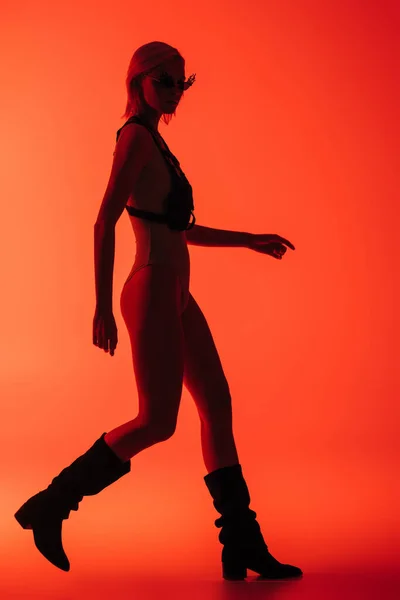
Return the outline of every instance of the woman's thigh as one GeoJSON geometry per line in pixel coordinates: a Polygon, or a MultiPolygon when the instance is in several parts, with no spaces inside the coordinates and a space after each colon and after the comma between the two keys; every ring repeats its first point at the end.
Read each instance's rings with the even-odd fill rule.
{"type": "Polygon", "coordinates": [[[197,408],[200,418],[206,423],[213,426],[226,425],[232,422],[232,413],[231,397],[228,382],[224,372],[220,357],[207,321],[200,307],[190,292],[188,304],[182,315],[182,321],[184,337],[184,384],[192,396],[197,408]]]}
{"type": "Polygon", "coordinates": [[[160,427],[170,432],[175,429],[182,392],[183,378],[183,331],[180,314],[181,289],[178,276],[169,268],[162,265],[147,265],[135,272],[123,288],[120,305],[123,318],[129,332],[134,370],[138,392],[139,404],[139,415],[145,423],[155,425],[159,423],[160,427]]]}

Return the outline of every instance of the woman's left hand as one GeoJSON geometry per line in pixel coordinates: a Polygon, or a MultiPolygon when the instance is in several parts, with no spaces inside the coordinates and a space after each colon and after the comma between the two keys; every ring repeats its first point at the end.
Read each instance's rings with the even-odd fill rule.
{"type": "Polygon", "coordinates": [[[268,254],[276,259],[281,260],[287,249],[285,245],[295,251],[295,247],[291,243],[291,242],[276,234],[250,234],[246,247],[257,252],[268,254]]]}

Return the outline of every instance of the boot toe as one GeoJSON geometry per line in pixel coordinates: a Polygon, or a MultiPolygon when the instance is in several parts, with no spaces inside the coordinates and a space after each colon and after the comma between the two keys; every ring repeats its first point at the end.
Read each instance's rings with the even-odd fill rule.
{"type": "Polygon", "coordinates": [[[289,578],[302,576],[303,574],[302,570],[298,567],[286,564],[282,564],[278,567],[264,571],[261,571],[260,575],[257,579],[285,579],[289,578]]]}
{"type": "Polygon", "coordinates": [[[52,525],[33,528],[34,541],[37,548],[41,554],[55,566],[65,571],[70,571],[70,564],[62,545],[62,521],[61,521],[52,525]]]}
{"type": "Polygon", "coordinates": [[[292,576],[294,577],[303,575],[303,574],[302,570],[298,567],[290,565],[285,564],[284,566],[286,571],[288,574],[288,576],[292,576]]]}

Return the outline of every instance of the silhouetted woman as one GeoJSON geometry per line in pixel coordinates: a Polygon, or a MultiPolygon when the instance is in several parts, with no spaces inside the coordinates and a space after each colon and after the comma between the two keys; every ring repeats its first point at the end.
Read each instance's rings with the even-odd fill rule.
{"type": "MultiPolygon", "coordinates": [[[[170,438],[175,431],[183,382],[196,403],[201,423],[201,443],[207,474],[204,479],[220,517],[214,522],[221,530],[223,577],[227,579],[245,579],[248,568],[267,578],[284,578],[302,575],[298,567],[281,564],[269,553],[256,519],[256,513],[249,508],[250,498],[238,458],[232,428],[232,408],[229,387],[207,322],[199,306],[189,291],[190,265],[187,243],[199,241],[206,228],[195,226],[192,189],[179,164],[158,131],[161,116],[167,125],[184,93],[195,82],[195,74],[185,80],[185,61],[177,49],[161,42],[152,42],[138,48],[131,59],[126,80],[128,100],[124,118],[129,117],[118,133],[111,174],[95,225],[95,270],[97,303],[93,324],[93,343],[113,356],[117,343],[117,331],[112,308],[112,285],[116,223],[126,208],[137,240],[135,261],[121,293],[121,311],[129,333],[139,401],[139,412],[136,418],[101,436],[88,451],[63,470],[46,489],[33,496],[14,515],[23,528],[32,530],[37,548],[52,564],[68,572],[70,565],[62,545],[62,522],[86,495],[95,495],[130,471],[132,457],[146,448],[170,438]]],[[[290,242],[274,235],[239,234],[241,245],[281,258],[290,242]]]]}

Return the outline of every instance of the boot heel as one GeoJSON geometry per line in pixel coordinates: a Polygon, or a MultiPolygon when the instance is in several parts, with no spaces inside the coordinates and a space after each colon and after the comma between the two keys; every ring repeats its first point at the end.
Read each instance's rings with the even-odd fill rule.
{"type": "Polygon", "coordinates": [[[247,568],[241,562],[235,561],[229,561],[231,562],[222,563],[222,574],[224,579],[232,581],[239,580],[244,580],[247,576],[247,568]]]}
{"type": "Polygon", "coordinates": [[[32,529],[32,524],[31,526],[30,520],[27,514],[26,513],[25,507],[23,506],[16,512],[14,516],[17,521],[23,529],[32,529]]]}

